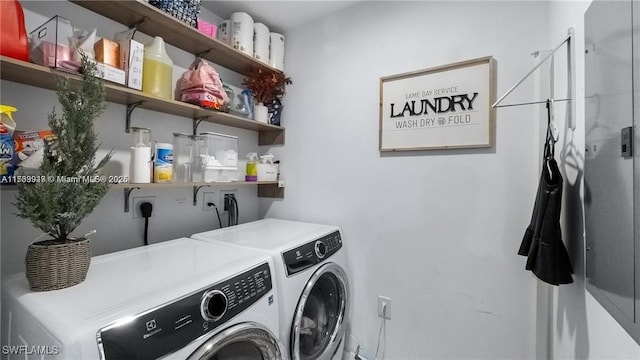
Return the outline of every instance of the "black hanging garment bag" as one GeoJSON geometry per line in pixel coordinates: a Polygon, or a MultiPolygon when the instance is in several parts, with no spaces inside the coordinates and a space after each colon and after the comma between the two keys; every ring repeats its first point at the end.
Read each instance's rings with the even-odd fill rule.
{"type": "Polygon", "coordinates": [[[519,255],[527,256],[526,269],[532,271],[540,280],[554,285],[573,283],[572,276],[573,272],[568,253],[562,240],[560,222],[563,182],[562,176],[554,156],[555,142],[550,126],[550,111],[549,102],[547,102],[548,125],[544,153],[543,168],[538,188],[531,221],[526,230],[518,252],[519,255]]]}

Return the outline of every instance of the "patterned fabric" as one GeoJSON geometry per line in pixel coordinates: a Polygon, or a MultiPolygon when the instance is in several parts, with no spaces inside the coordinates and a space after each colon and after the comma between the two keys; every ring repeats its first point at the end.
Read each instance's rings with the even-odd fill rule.
{"type": "Polygon", "coordinates": [[[150,0],[149,4],[162,10],[173,17],[186,23],[195,28],[197,28],[197,21],[200,10],[201,0],[150,0]]]}

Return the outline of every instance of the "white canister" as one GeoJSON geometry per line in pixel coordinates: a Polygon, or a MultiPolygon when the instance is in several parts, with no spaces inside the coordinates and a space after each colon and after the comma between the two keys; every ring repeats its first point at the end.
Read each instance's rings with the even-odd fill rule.
{"type": "Polygon", "coordinates": [[[284,35],[277,33],[271,32],[270,35],[269,65],[277,69],[284,71],[284,55],[285,49],[284,44],[285,40],[284,35]]]}
{"type": "Polygon", "coordinates": [[[268,64],[269,60],[269,41],[270,43],[269,35],[269,31],[268,27],[264,24],[260,23],[254,23],[254,52],[253,54],[254,58],[264,63],[268,64]]]}
{"type": "Polygon", "coordinates": [[[231,45],[236,49],[250,56],[253,56],[253,42],[254,22],[251,16],[244,12],[236,12],[231,15],[231,45]]]}
{"type": "Polygon", "coordinates": [[[130,177],[130,183],[151,183],[151,159],[152,161],[151,146],[141,146],[139,147],[131,147],[130,177]]]}
{"type": "Polygon", "coordinates": [[[254,105],[254,120],[264,123],[269,123],[268,108],[268,107],[261,103],[259,103],[254,105]]]}
{"type": "Polygon", "coordinates": [[[230,26],[230,20],[223,20],[218,26],[217,35],[216,33],[217,40],[218,40],[226,44],[230,44],[230,38],[231,40],[230,33],[231,35],[230,26]]]}

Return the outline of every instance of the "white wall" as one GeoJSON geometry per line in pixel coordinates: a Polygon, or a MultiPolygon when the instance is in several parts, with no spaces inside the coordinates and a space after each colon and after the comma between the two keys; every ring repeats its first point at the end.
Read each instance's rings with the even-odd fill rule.
{"type": "MultiPolygon", "coordinates": [[[[565,176],[564,200],[563,209],[567,209],[562,224],[565,242],[572,258],[575,272],[575,283],[551,291],[552,318],[549,324],[552,356],[556,359],[640,359],[640,346],[628,334],[585,289],[585,272],[583,210],[583,171],[585,124],[584,77],[584,14],[591,1],[574,1],[572,2],[553,2],[550,7],[550,34],[552,41],[557,42],[565,35],[568,27],[576,28],[577,92],[576,128],[574,133],[567,128],[566,109],[558,108],[556,115],[562,135],[559,148],[564,148],[573,143],[578,151],[578,170],[569,166],[572,161],[565,156],[560,159],[565,176]]],[[[556,87],[558,93],[566,93],[566,84],[558,83],[556,87]]],[[[558,79],[563,77],[562,69],[558,68],[558,79]]]]}
{"type": "MultiPolygon", "coordinates": [[[[219,227],[215,212],[204,212],[202,206],[202,195],[204,191],[214,191],[217,195],[221,189],[238,189],[240,221],[244,222],[258,219],[258,201],[255,186],[231,186],[225,187],[203,188],[200,192],[198,206],[192,206],[192,191],[191,187],[157,190],[151,189],[135,190],[131,196],[155,196],[154,217],[150,218],[149,239],[152,243],[189,235],[219,227]]],[[[81,235],[94,229],[98,232],[91,237],[93,254],[97,255],[143,245],[144,219],[132,219],[132,212],[124,213],[123,189],[114,189],[109,192],[90,216],[85,219],[73,235],[81,235]]],[[[16,216],[13,204],[15,191],[3,189],[0,194],[1,217],[2,275],[24,271],[24,258],[28,244],[42,234],[27,221],[16,216]]],[[[75,27],[83,29],[98,28],[98,36],[112,37],[116,32],[126,30],[125,26],[104,18],[67,1],[21,1],[25,12],[27,32],[32,31],[55,14],[60,15],[70,20],[75,27]]],[[[55,92],[6,81],[0,83],[1,104],[9,104],[18,108],[15,118],[20,130],[47,129],[47,115],[57,103],[55,92]]],[[[95,124],[104,152],[112,148],[117,152],[108,167],[116,174],[128,174],[130,137],[124,132],[126,107],[118,104],[108,104],[107,109],[95,124]]],[[[161,142],[172,142],[172,132],[192,133],[192,124],[190,119],[178,117],[137,108],[133,114],[132,126],[149,127],[152,131],[152,137],[161,142]]],[[[207,123],[202,123],[198,131],[214,131],[240,137],[239,155],[258,150],[256,132],[207,123]]],[[[194,56],[169,45],[167,50],[174,63],[174,83],[194,59],[194,56]]],[[[236,86],[241,86],[241,76],[214,65],[224,80],[236,86]]],[[[215,22],[219,18],[203,9],[203,17],[215,22]]],[[[151,38],[138,31],[136,40],[146,43],[151,38]]]]}
{"type": "MultiPolygon", "coordinates": [[[[376,306],[377,294],[392,298],[392,319],[386,325],[386,359],[463,358],[532,358],[536,356],[535,279],[524,269],[525,259],[516,255],[524,230],[530,219],[537,181],[539,111],[533,106],[498,109],[496,146],[489,150],[428,151],[380,155],[378,148],[379,77],[490,55],[497,59],[499,96],[529,70],[532,64],[531,51],[549,48],[547,29],[539,22],[548,16],[548,2],[368,2],[299,28],[287,35],[286,72],[294,81],[286,97],[282,123],[287,129],[287,144],[277,151],[287,183],[285,200],[277,202],[260,199],[265,216],[338,224],[342,229],[350,261],[351,284],[353,292],[351,333],[371,357],[376,352],[379,324],[376,306]]],[[[533,99],[535,86],[529,81],[504,103],[533,99]]]]}

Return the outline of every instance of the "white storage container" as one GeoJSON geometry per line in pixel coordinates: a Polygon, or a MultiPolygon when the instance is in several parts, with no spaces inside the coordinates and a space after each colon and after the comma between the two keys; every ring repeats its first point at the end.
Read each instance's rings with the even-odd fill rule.
{"type": "Polygon", "coordinates": [[[236,49],[250,56],[253,56],[253,42],[254,22],[250,15],[244,12],[236,12],[231,15],[231,45],[236,49]]]}
{"type": "Polygon", "coordinates": [[[230,38],[231,40],[230,31],[231,31],[230,27],[230,20],[223,20],[219,25],[217,33],[217,40],[229,45],[231,44],[230,38]]]}
{"type": "Polygon", "coordinates": [[[269,59],[269,41],[270,43],[269,28],[265,24],[259,23],[254,23],[254,51],[253,55],[255,59],[260,61],[268,65],[269,59]]]}
{"type": "Polygon", "coordinates": [[[213,157],[219,164],[219,166],[232,168],[237,170],[238,158],[238,137],[222,134],[210,132],[205,132],[200,134],[205,139],[206,153],[210,158],[213,157]]]}
{"type": "Polygon", "coordinates": [[[269,63],[271,66],[284,72],[284,55],[285,49],[284,44],[285,40],[284,35],[278,33],[270,32],[270,42],[269,63]]]}

